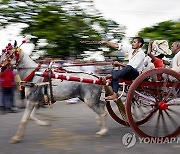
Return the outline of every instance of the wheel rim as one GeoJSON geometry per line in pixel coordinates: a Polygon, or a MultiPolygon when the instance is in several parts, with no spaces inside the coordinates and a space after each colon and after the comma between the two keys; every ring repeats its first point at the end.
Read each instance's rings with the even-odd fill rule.
{"type": "Polygon", "coordinates": [[[139,136],[146,137],[174,137],[180,134],[180,122],[179,118],[180,114],[180,91],[179,93],[180,85],[180,74],[168,69],[156,69],[144,73],[141,75],[134,81],[129,90],[126,103],[126,112],[128,119],[130,125],[139,136]],[[157,75],[158,73],[168,79],[175,80],[170,82],[169,80],[160,81],[156,84],[152,81],[147,81],[152,79],[150,78],[157,75]],[[139,126],[136,122],[140,119],[142,115],[139,109],[144,110],[145,121],[143,126],[139,126]],[[138,102],[134,101],[138,98],[138,102]],[[148,84],[143,84],[146,82],[148,84]]]}

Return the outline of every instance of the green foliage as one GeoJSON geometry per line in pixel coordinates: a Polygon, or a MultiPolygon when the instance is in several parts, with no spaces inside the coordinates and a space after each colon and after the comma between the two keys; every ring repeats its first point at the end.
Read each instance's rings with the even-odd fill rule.
{"type": "Polygon", "coordinates": [[[28,1],[30,0],[22,1],[6,1],[0,2],[0,22],[1,20],[0,27],[2,27],[12,23],[24,23],[29,25],[23,29],[22,34],[29,34],[38,37],[32,41],[36,46],[36,50],[42,50],[46,51],[46,54],[54,57],[61,56],[78,55],[85,50],[93,49],[97,50],[99,46],[94,44],[92,45],[79,43],[83,40],[92,40],[92,41],[105,39],[114,38],[121,40],[124,36],[124,28],[119,26],[116,22],[109,20],[104,19],[100,14],[94,7],[92,0],[38,0],[28,1]],[[38,47],[37,44],[41,39],[46,39],[47,45],[42,47],[38,47]],[[82,4],[86,5],[86,9],[81,8],[82,4]]]}
{"type": "Polygon", "coordinates": [[[147,27],[142,30],[137,34],[145,39],[150,40],[168,40],[169,44],[170,44],[175,41],[180,41],[180,20],[176,21],[171,21],[171,20],[169,21],[165,21],[157,24],[151,27],[147,27]]]}

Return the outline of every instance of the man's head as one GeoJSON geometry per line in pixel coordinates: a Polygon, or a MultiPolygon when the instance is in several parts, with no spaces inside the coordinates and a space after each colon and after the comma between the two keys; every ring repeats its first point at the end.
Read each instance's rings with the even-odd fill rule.
{"type": "Polygon", "coordinates": [[[139,37],[134,37],[132,43],[132,49],[138,49],[142,47],[144,43],[144,42],[143,38],[139,37]]]}
{"type": "Polygon", "coordinates": [[[174,42],[171,47],[171,51],[176,54],[177,53],[180,51],[180,42],[174,42]]]}

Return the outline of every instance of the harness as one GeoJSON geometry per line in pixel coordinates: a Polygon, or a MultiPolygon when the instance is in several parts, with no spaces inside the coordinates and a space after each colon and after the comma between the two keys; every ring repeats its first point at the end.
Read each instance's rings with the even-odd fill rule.
{"type": "MultiPolygon", "coordinates": [[[[54,99],[52,85],[52,77],[51,79],[52,71],[52,67],[53,61],[52,61],[49,66],[48,69],[47,69],[44,71],[48,73],[48,77],[47,78],[49,83],[50,93],[50,100],[49,105],[51,106],[52,103],[53,105],[56,101],[54,99]]],[[[48,86],[44,87],[47,88],[47,87],[48,86]]]]}
{"type": "Polygon", "coordinates": [[[29,81],[35,76],[35,72],[39,70],[41,67],[40,63],[28,76],[23,79],[24,82],[28,82],[29,81]]]}

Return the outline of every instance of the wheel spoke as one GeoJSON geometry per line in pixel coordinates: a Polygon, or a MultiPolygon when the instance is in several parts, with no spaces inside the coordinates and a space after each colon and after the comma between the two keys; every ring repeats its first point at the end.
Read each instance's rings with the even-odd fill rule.
{"type": "Polygon", "coordinates": [[[173,119],[167,111],[168,110],[164,110],[167,115],[171,121],[171,122],[174,126],[176,129],[177,125],[179,127],[178,123],[173,119]]]}
{"type": "Polygon", "coordinates": [[[141,93],[137,91],[134,92],[139,96],[137,97],[140,97],[145,100],[152,102],[152,105],[154,103],[155,105],[156,100],[155,99],[141,93]]]}
{"type": "Polygon", "coordinates": [[[180,98],[176,98],[171,100],[167,103],[168,105],[169,106],[176,106],[180,105],[180,98]]]}
{"type": "Polygon", "coordinates": [[[172,87],[170,88],[168,89],[170,89],[167,95],[164,100],[164,101],[168,101],[169,97],[170,99],[170,94],[174,94],[173,93],[172,91],[176,88],[175,85],[176,87],[178,83],[174,83],[172,87]]]}
{"type": "Polygon", "coordinates": [[[164,135],[169,134],[168,128],[166,123],[165,120],[163,112],[162,111],[161,117],[162,115],[162,124],[164,127],[163,131],[164,129],[164,135]]]}
{"type": "Polygon", "coordinates": [[[143,109],[142,107],[137,108],[139,109],[140,113],[140,115],[142,118],[145,117],[146,113],[143,109]]]}
{"type": "Polygon", "coordinates": [[[180,117],[180,112],[178,112],[174,110],[170,109],[166,109],[171,112],[179,117],[180,117]]]}
{"type": "Polygon", "coordinates": [[[158,101],[162,100],[162,96],[160,91],[161,91],[160,87],[156,87],[157,95],[157,97],[158,101]]]}
{"type": "Polygon", "coordinates": [[[154,133],[154,136],[158,136],[159,132],[160,118],[161,114],[160,116],[161,112],[161,110],[159,110],[157,120],[155,126],[154,131],[153,135],[154,133]]]}
{"type": "MultiPolygon", "coordinates": [[[[142,124],[145,123],[146,121],[150,121],[150,119],[152,119],[153,115],[156,113],[157,110],[158,110],[158,108],[155,108],[148,114],[148,116],[141,121],[137,123],[142,123],[142,124]]],[[[140,125],[141,125],[141,124],[140,125]]]]}
{"type": "Polygon", "coordinates": [[[133,100],[132,105],[132,109],[133,107],[132,113],[134,118],[137,119],[138,119],[138,115],[137,117],[138,113],[137,115],[137,109],[135,105],[135,102],[133,100]]]}
{"type": "MultiPolygon", "coordinates": [[[[164,81],[163,86],[162,88],[166,88],[163,90],[165,91],[168,91],[167,87],[167,83],[169,82],[165,82],[164,81]]],[[[167,78],[168,80],[169,77],[168,76],[170,75],[167,75],[166,79],[167,78]]],[[[164,98],[164,94],[165,94],[163,91],[163,95],[162,98],[164,98]]]]}

